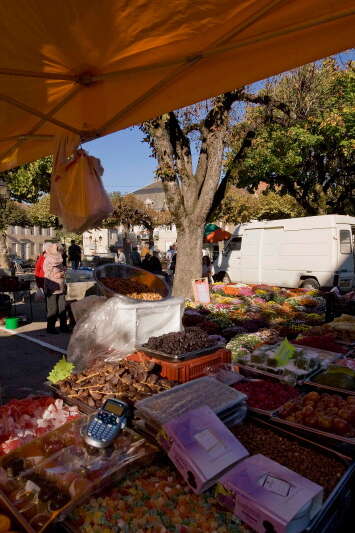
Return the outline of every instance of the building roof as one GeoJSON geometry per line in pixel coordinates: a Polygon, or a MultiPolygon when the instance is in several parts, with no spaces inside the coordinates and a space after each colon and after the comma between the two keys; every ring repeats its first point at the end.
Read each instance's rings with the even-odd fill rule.
{"type": "Polygon", "coordinates": [[[156,181],[152,183],[131,193],[133,195],[143,202],[150,205],[153,209],[160,210],[166,208],[166,203],[164,190],[162,185],[160,181],[156,181]]]}

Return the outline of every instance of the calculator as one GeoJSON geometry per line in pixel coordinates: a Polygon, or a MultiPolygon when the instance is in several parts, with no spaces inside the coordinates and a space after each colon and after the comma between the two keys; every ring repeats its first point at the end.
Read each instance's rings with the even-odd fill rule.
{"type": "Polygon", "coordinates": [[[88,445],[98,448],[105,448],[111,445],[117,437],[122,429],[126,427],[130,412],[129,406],[123,401],[115,399],[108,399],[103,406],[89,421],[83,434],[84,439],[88,445]]]}

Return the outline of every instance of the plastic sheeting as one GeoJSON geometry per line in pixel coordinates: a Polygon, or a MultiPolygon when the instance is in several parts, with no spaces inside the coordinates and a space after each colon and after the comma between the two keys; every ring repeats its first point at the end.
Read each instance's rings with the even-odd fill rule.
{"type": "Polygon", "coordinates": [[[91,296],[81,301],[79,307],[72,307],[75,318],[80,317],[73,332],[68,348],[68,360],[75,364],[75,371],[82,370],[98,357],[106,358],[109,351],[115,351],[116,356],[118,352],[122,357],[133,352],[136,346],[144,343],[152,336],[158,336],[166,333],[182,331],[182,319],[184,304],[184,298],[172,298],[159,302],[122,303],[119,298],[113,297],[108,299],[91,296]]]}
{"type": "Polygon", "coordinates": [[[141,122],[163,113],[273,75],[351,47],[354,43],[355,9],[354,0],[234,0],[151,0],[63,0],[59,2],[44,0],[1,1],[0,11],[0,171],[7,169],[55,152],[56,138],[68,133],[76,135],[83,141],[96,138],[141,122]]]}

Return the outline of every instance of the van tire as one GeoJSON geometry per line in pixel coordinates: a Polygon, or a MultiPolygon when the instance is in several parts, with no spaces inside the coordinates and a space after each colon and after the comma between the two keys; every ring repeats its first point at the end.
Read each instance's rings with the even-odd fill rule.
{"type": "Polygon", "coordinates": [[[320,287],[320,286],[318,282],[315,278],[307,278],[303,280],[301,284],[301,288],[310,289],[319,289],[320,287]]]}

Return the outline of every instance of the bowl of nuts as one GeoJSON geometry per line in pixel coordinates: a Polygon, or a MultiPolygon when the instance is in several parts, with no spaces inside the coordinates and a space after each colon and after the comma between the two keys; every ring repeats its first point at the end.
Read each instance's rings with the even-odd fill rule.
{"type": "Polygon", "coordinates": [[[161,301],[165,300],[171,296],[171,290],[163,279],[156,275],[142,269],[130,265],[122,264],[105,264],[96,268],[94,274],[100,292],[107,297],[119,297],[125,301],[135,302],[140,301],[161,301]]]}

